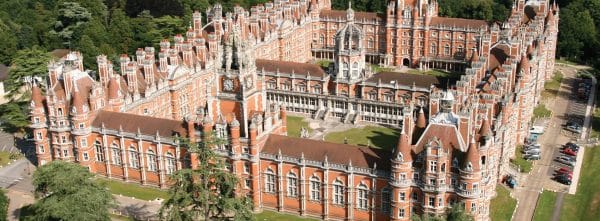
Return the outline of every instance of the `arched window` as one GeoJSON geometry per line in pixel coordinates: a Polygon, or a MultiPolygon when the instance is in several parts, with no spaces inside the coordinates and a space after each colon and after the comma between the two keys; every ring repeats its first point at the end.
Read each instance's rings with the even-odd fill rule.
{"type": "Polygon", "coordinates": [[[312,176],[310,179],[310,200],[312,200],[319,201],[321,198],[321,184],[319,178],[315,176],[312,176]]]}
{"type": "Polygon", "coordinates": [[[321,34],[319,38],[319,44],[323,45],[325,41],[325,39],[324,35],[321,34]]]}
{"type": "Polygon", "coordinates": [[[430,46],[430,54],[433,55],[437,55],[437,45],[434,43],[433,42],[430,46]]]}
{"type": "Polygon", "coordinates": [[[292,173],[290,172],[287,177],[287,195],[291,197],[297,197],[298,193],[298,179],[295,173],[292,173]]]}
{"type": "Polygon", "coordinates": [[[343,64],[342,75],[341,77],[344,78],[348,76],[349,76],[349,71],[350,67],[348,63],[346,62],[343,64]]]}
{"type": "Polygon", "coordinates": [[[134,168],[138,168],[139,166],[139,156],[137,151],[135,147],[133,146],[132,145],[129,149],[129,157],[130,167],[134,168]]]}
{"type": "Polygon", "coordinates": [[[352,77],[358,77],[358,71],[359,73],[358,66],[358,62],[354,62],[352,66],[352,77]]]}
{"type": "Polygon", "coordinates": [[[448,56],[450,55],[450,45],[448,44],[447,43],[444,47],[444,54],[448,56]]]}
{"type": "Polygon", "coordinates": [[[390,210],[390,205],[391,197],[390,190],[388,187],[384,187],[386,188],[382,189],[381,198],[381,209],[382,213],[387,214],[389,214],[390,210]]]}
{"type": "Polygon", "coordinates": [[[275,191],[275,176],[274,172],[270,169],[267,169],[265,172],[265,192],[270,193],[274,193],[275,191]]]}
{"type": "Polygon", "coordinates": [[[147,165],[148,171],[155,171],[157,170],[156,157],[155,153],[151,150],[148,150],[147,153],[147,165]]]}
{"type": "Polygon", "coordinates": [[[359,184],[357,188],[357,208],[360,209],[365,209],[365,211],[368,207],[368,191],[369,191],[367,186],[363,184],[359,184]]]}
{"type": "Polygon", "coordinates": [[[171,153],[169,152],[167,152],[166,155],[166,173],[168,174],[172,174],[175,170],[175,159],[171,153]]]}
{"type": "Polygon", "coordinates": [[[374,40],[371,38],[369,38],[368,41],[368,48],[373,48],[374,46],[374,40]]]}
{"type": "Polygon", "coordinates": [[[441,172],[445,172],[446,164],[447,163],[442,163],[441,168],[441,172]]]}
{"type": "Polygon", "coordinates": [[[333,204],[342,205],[344,204],[344,187],[343,183],[339,180],[336,180],[333,184],[333,204]]]}
{"type": "Polygon", "coordinates": [[[105,160],[104,156],[104,152],[101,143],[99,141],[95,141],[94,145],[95,149],[95,155],[96,161],[101,162],[103,162],[105,160]]]}
{"type": "Polygon", "coordinates": [[[404,14],[404,18],[411,18],[411,10],[409,6],[408,8],[404,9],[403,16],[404,14]]]}
{"type": "Polygon", "coordinates": [[[116,165],[121,165],[122,161],[121,150],[120,152],[119,146],[115,143],[114,142],[111,146],[112,154],[112,163],[116,165]]]}

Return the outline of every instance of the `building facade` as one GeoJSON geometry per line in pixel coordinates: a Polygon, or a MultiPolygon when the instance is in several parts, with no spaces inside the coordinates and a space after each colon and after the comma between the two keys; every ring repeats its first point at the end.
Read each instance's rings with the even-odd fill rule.
{"type": "Polygon", "coordinates": [[[50,63],[47,81],[32,84],[31,119],[39,165],[58,159],[76,162],[103,176],[163,188],[167,187],[168,175],[181,168],[194,168],[197,162],[194,156],[177,142],[177,136],[200,142],[209,132],[230,142],[214,149],[232,163],[231,171],[240,177],[240,191],[251,197],[256,211],[267,209],[330,220],[408,220],[415,214],[443,214],[448,206],[459,203],[478,220],[489,220],[489,202],[495,195],[495,188],[518,144],[526,137],[534,107],[537,103],[545,81],[553,72],[559,9],[545,0],[516,0],[507,22],[489,24],[483,21],[438,17],[437,1],[390,1],[386,15],[361,12],[331,10],[329,1],[279,0],[245,10],[238,7],[224,15],[219,4],[207,10],[208,24],[202,24],[202,13],[194,12],[192,27],[183,35],[176,35],[173,42],[162,40],[159,48],[148,47],[138,50],[134,56],[122,55],[119,60],[119,73],[104,54],[97,57],[98,71],[83,70],[82,56],[77,52],[70,52],[59,61],[50,63]],[[357,123],[372,122],[397,127],[401,132],[397,145],[386,150],[288,137],[286,117],[289,111],[318,119],[357,123]],[[369,64],[443,69],[461,72],[459,80],[394,72],[374,73],[369,64]],[[305,62],[324,58],[333,61],[327,68],[305,62]]]}

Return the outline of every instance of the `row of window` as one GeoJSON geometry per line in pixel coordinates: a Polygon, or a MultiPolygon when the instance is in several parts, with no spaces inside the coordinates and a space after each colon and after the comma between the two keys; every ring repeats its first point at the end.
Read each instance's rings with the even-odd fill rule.
{"type": "MultiPolygon", "coordinates": [[[[122,165],[125,161],[122,155],[122,151],[116,143],[113,143],[110,148],[110,162],[115,165],[122,165]]],[[[141,168],[142,166],[140,163],[140,154],[134,146],[131,146],[127,152],[128,156],[129,167],[134,168],[141,168]]],[[[157,171],[157,156],[153,150],[147,150],[146,155],[146,169],[149,171],[157,171]]],[[[176,168],[176,160],[172,153],[168,152],[165,155],[165,160],[166,166],[165,170],[168,175],[174,172],[176,168]]],[[[95,150],[95,160],[98,162],[103,162],[109,160],[105,158],[105,153],[102,146],[100,142],[96,141],[94,144],[95,150]]],[[[87,153],[84,153],[84,161],[86,157],[87,153]]]]}

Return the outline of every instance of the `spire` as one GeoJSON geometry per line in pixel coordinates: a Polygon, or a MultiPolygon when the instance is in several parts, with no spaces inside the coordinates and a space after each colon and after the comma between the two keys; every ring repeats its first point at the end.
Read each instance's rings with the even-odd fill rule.
{"type": "Polygon", "coordinates": [[[108,87],[108,91],[109,99],[118,99],[120,96],[120,91],[119,93],[120,88],[119,83],[116,77],[112,77],[109,82],[108,87]]]}
{"type": "Polygon", "coordinates": [[[479,160],[480,156],[477,147],[477,145],[474,138],[472,138],[468,148],[465,160],[464,167],[466,170],[468,167],[470,163],[471,168],[473,172],[476,172],[480,170],[480,164],[479,160]]]}
{"type": "Polygon", "coordinates": [[[43,98],[41,90],[37,85],[35,82],[32,87],[32,103],[35,108],[43,107],[43,98]]]}
{"type": "Polygon", "coordinates": [[[479,132],[479,135],[483,137],[488,137],[492,136],[491,126],[487,118],[487,117],[483,119],[479,132]]]}
{"type": "Polygon", "coordinates": [[[407,133],[405,132],[405,128],[403,127],[401,132],[396,150],[396,154],[395,158],[404,162],[411,162],[412,160],[411,149],[409,137],[407,133]]]}
{"type": "Polygon", "coordinates": [[[422,129],[424,129],[425,128],[427,123],[425,117],[425,115],[423,109],[425,108],[420,108],[419,113],[417,118],[416,127],[422,129]]]}
{"type": "Polygon", "coordinates": [[[71,95],[72,95],[71,102],[74,113],[79,114],[81,114],[87,111],[84,107],[86,102],[85,99],[86,99],[79,90],[76,83],[73,87],[74,89],[71,95]]]}

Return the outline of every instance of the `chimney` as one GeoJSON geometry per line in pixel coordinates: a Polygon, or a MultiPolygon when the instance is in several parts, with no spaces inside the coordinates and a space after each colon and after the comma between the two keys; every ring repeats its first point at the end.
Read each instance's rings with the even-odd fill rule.
{"type": "Polygon", "coordinates": [[[146,59],[143,64],[144,73],[144,77],[148,85],[152,85],[154,82],[154,63],[152,60],[148,59],[146,59]]]}
{"type": "Polygon", "coordinates": [[[170,49],[170,43],[168,39],[164,39],[162,40],[161,40],[160,44],[160,48],[161,50],[165,50],[170,49]]]}
{"type": "Polygon", "coordinates": [[[139,65],[142,65],[144,62],[145,56],[145,52],[142,48],[138,48],[136,52],[136,60],[139,65]]]}
{"type": "Polygon", "coordinates": [[[202,16],[200,12],[199,11],[195,11],[192,16],[193,20],[193,28],[196,32],[196,30],[201,31],[202,29],[202,16]]]}
{"type": "Polygon", "coordinates": [[[191,67],[193,64],[193,54],[192,47],[190,42],[186,40],[182,45],[183,62],[185,66],[191,67]]]}
{"type": "Polygon", "coordinates": [[[106,55],[98,55],[97,58],[98,70],[100,82],[103,87],[106,87],[108,83],[109,79],[109,75],[107,58],[106,55]]]}
{"type": "Polygon", "coordinates": [[[128,89],[129,91],[135,93],[133,94],[138,93],[138,87],[137,76],[136,72],[137,68],[134,63],[128,63],[126,67],[125,74],[127,78],[128,89]]]}
{"type": "Polygon", "coordinates": [[[168,54],[168,50],[170,49],[161,49],[161,50],[158,55],[159,57],[159,68],[161,72],[166,72],[167,70],[168,64],[168,60],[167,58],[168,54]]]}
{"type": "Polygon", "coordinates": [[[170,49],[169,52],[169,64],[174,66],[178,66],[179,64],[179,58],[177,50],[170,49]]]}
{"type": "Polygon", "coordinates": [[[127,65],[130,61],[130,60],[127,54],[122,54],[120,57],[120,62],[121,74],[124,75],[125,75],[125,72],[127,65]]]}

